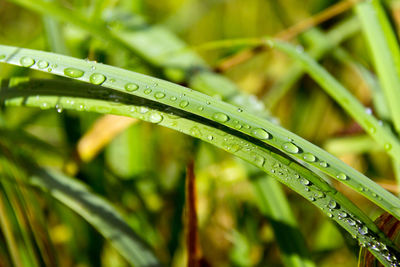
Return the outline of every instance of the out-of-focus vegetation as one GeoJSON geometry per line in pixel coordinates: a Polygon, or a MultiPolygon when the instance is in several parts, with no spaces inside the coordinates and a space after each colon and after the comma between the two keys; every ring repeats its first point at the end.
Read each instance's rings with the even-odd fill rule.
{"type": "MultiPolygon", "coordinates": [[[[211,145],[170,129],[134,119],[73,110],[19,107],[3,107],[0,114],[0,266],[130,266],[129,249],[113,244],[113,234],[139,237],[141,245],[150,249],[163,266],[185,266],[187,261],[188,203],[186,196],[186,167],[193,160],[195,169],[198,234],[198,247],[203,261],[212,266],[291,266],[295,261],[300,266],[356,266],[360,246],[348,233],[297,193],[272,181],[272,176],[260,183],[254,182],[261,173],[247,163],[211,145]],[[93,218],[84,209],[103,200],[88,198],[87,207],[72,197],[58,194],[56,185],[39,179],[38,185],[48,189],[42,190],[25,181],[39,166],[57,170],[58,181],[75,177],[88,186],[91,190],[72,184],[67,186],[79,192],[75,196],[85,196],[90,191],[111,203],[106,209],[108,218],[93,218]],[[129,229],[113,220],[114,212],[121,214],[129,229]],[[119,231],[106,233],[96,230],[118,227],[119,231]],[[280,220],[289,222],[292,228],[281,227],[280,220]]],[[[400,174],[398,163],[366,133],[360,125],[307,74],[298,63],[279,50],[246,44],[246,40],[267,36],[276,37],[293,43],[314,57],[366,107],[366,114],[374,114],[389,131],[397,127],[377,84],[376,75],[380,76],[363,34],[366,30],[356,11],[356,1],[309,0],[305,1],[223,0],[59,0],[47,1],[20,0],[0,1],[0,44],[49,51],[115,66],[182,84],[237,105],[242,104],[256,115],[274,121],[294,133],[323,148],[393,193],[400,193],[395,179],[400,174]],[[218,49],[212,46],[215,40],[243,38],[242,45],[230,44],[218,49]],[[125,37],[112,39],[102,31],[104,25],[112,34],[125,37]],[[164,60],[163,56],[170,48],[177,58],[164,60]],[[183,51],[194,51],[184,58],[177,56],[183,51]],[[55,5],[61,9],[50,8],[46,5],[55,5]]],[[[333,185],[374,220],[384,211],[339,182],[331,181],[333,185]]],[[[52,78],[50,74],[0,63],[0,78],[5,80],[14,77],[52,78]]],[[[391,27],[397,31],[399,24],[400,1],[382,1],[386,15],[390,18],[391,27]]]]}

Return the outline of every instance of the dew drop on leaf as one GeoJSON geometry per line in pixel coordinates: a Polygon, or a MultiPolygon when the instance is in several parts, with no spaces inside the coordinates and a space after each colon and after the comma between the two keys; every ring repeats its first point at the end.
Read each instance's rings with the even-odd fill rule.
{"type": "Polygon", "coordinates": [[[49,63],[48,62],[43,60],[39,60],[37,64],[40,69],[43,69],[48,67],[49,65],[49,63]]]}
{"type": "Polygon", "coordinates": [[[330,200],[332,201],[329,201],[328,206],[330,209],[334,209],[338,206],[336,202],[334,200],[330,200]]]}
{"type": "Polygon", "coordinates": [[[165,97],[165,93],[161,92],[156,92],[158,93],[155,93],[154,97],[157,99],[161,99],[165,97]]]}
{"type": "Polygon", "coordinates": [[[74,68],[65,68],[64,70],[64,74],[69,77],[74,78],[78,78],[83,76],[84,72],[81,70],[74,68]]]}
{"type": "Polygon", "coordinates": [[[184,100],[180,102],[179,105],[181,108],[184,108],[188,106],[189,104],[190,103],[186,100],[184,100]]]}
{"type": "Polygon", "coordinates": [[[218,112],[217,114],[216,112],[213,116],[213,118],[215,121],[222,122],[222,123],[228,121],[229,119],[229,118],[226,114],[218,112]]]}
{"type": "Polygon", "coordinates": [[[304,153],[303,155],[303,159],[308,162],[315,162],[316,160],[316,158],[313,154],[309,153],[304,153]]]}
{"type": "Polygon", "coordinates": [[[138,90],[139,86],[137,84],[133,83],[127,83],[124,87],[126,91],[131,92],[138,90]]]}
{"type": "Polygon", "coordinates": [[[35,62],[35,60],[29,57],[22,57],[20,60],[20,64],[24,67],[28,67],[32,66],[35,62]]]}
{"type": "Polygon", "coordinates": [[[90,77],[89,79],[91,83],[97,85],[101,85],[106,79],[106,78],[103,74],[97,73],[93,73],[90,77]]]}
{"type": "Polygon", "coordinates": [[[159,123],[163,120],[163,116],[160,114],[156,112],[152,112],[154,113],[151,113],[149,117],[149,121],[153,123],[159,123]]]}
{"type": "Polygon", "coordinates": [[[320,166],[325,168],[329,166],[329,164],[327,162],[323,161],[321,163],[320,161],[320,166]]]}
{"type": "Polygon", "coordinates": [[[252,135],[257,138],[260,139],[269,139],[269,133],[265,130],[261,128],[258,128],[253,131],[252,130],[252,135]]]}
{"type": "Polygon", "coordinates": [[[282,147],[285,151],[290,153],[295,154],[299,152],[299,148],[295,145],[293,143],[287,142],[282,145],[282,147]]]}
{"type": "Polygon", "coordinates": [[[339,173],[336,177],[341,180],[346,180],[349,178],[343,173],[339,173]]]}

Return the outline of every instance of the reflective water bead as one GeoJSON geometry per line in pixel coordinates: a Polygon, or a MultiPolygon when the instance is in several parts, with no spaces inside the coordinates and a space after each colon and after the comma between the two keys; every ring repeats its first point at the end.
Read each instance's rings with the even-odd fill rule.
{"type": "Polygon", "coordinates": [[[40,69],[43,69],[48,67],[49,65],[49,63],[48,62],[43,60],[39,60],[37,64],[40,69]]]}
{"type": "Polygon", "coordinates": [[[160,114],[156,112],[152,112],[154,113],[151,113],[149,117],[149,121],[153,123],[159,123],[163,120],[163,116],[160,114]]]}
{"type": "Polygon", "coordinates": [[[91,83],[97,85],[101,85],[106,79],[106,78],[103,74],[97,73],[93,73],[90,77],[89,79],[91,83]]]}
{"type": "Polygon", "coordinates": [[[180,102],[179,105],[181,108],[184,108],[188,106],[189,104],[190,103],[186,100],[184,100],[180,102]]]}
{"type": "Polygon", "coordinates": [[[300,183],[307,186],[308,185],[310,185],[310,181],[304,178],[303,177],[300,181],[300,183]]]}
{"type": "Polygon", "coordinates": [[[253,129],[252,134],[253,136],[260,139],[269,139],[270,136],[268,132],[265,130],[261,128],[258,128],[254,130],[253,129]]]}
{"type": "Polygon", "coordinates": [[[361,226],[363,227],[359,227],[358,231],[361,235],[365,235],[368,234],[368,228],[365,226],[361,226]]]}
{"type": "Polygon", "coordinates": [[[147,89],[145,90],[144,91],[145,94],[150,94],[152,91],[152,89],[147,89]]]}
{"type": "Polygon", "coordinates": [[[84,72],[84,71],[74,68],[65,68],[64,70],[64,74],[69,77],[74,78],[78,78],[83,76],[84,72]]]}
{"type": "Polygon", "coordinates": [[[20,60],[20,64],[24,67],[28,67],[32,66],[35,62],[35,60],[29,57],[22,57],[20,60]]]}
{"type": "Polygon", "coordinates": [[[321,161],[320,164],[320,166],[325,168],[329,166],[329,164],[327,162],[323,161],[321,161]]]}
{"type": "Polygon", "coordinates": [[[386,143],[384,146],[384,149],[387,151],[391,150],[392,146],[390,143],[386,143]]]}
{"type": "Polygon", "coordinates": [[[138,90],[139,86],[137,84],[133,83],[127,83],[124,87],[126,91],[130,92],[138,90]]]}
{"type": "Polygon", "coordinates": [[[161,92],[156,92],[158,93],[154,93],[156,94],[154,95],[156,99],[161,99],[165,97],[165,93],[161,92]]]}
{"type": "Polygon", "coordinates": [[[337,208],[338,204],[337,205],[336,201],[332,200],[330,202],[329,200],[328,206],[330,209],[334,209],[337,208]]]}
{"type": "Polygon", "coordinates": [[[222,123],[228,121],[229,119],[229,118],[226,114],[218,112],[217,114],[216,112],[213,116],[213,118],[215,121],[222,122],[222,123]]]}
{"type": "Polygon", "coordinates": [[[339,173],[336,177],[341,180],[346,180],[349,178],[343,173],[339,173]]]}
{"type": "Polygon", "coordinates": [[[303,159],[308,162],[315,162],[316,160],[316,158],[313,154],[309,153],[304,153],[303,155],[303,159]]]}
{"type": "Polygon", "coordinates": [[[282,146],[283,149],[288,152],[294,154],[298,153],[300,151],[298,147],[292,143],[287,142],[286,144],[285,142],[282,146]]]}

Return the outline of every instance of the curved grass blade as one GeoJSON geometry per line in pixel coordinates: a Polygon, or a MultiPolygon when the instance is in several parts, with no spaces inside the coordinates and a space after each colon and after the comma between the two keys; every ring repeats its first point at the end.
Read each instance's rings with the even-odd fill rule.
{"type": "Polygon", "coordinates": [[[388,105],[395,128],[400,133],[400,75],[400,51],[398,41],[379,1],[374,0],[361,3],[356,6],[356,10],[362,26],[363,31],[370,49],[375,67],[379,77],[386,101],[388,105]]]}
{"type": "Polygon", "coordinates": [[[127,116],[137,118],[174,129],[208,142],[229,152],[251,163],[288,186],[320,208],[325,213],[351,234],[386,266],[396,263],[400,254],[390,241],[384,236],[370,219],[344,196],[319,177],[293,160],[281,155],[281,153],[255,138],[229,128],[220,123],[197,116],[191,113],[168,105],[114,90],[89,84],[52,80],[41,80],[22,83],[10,88],[2,88],[1,95],[5,100],[5,105],[18,106],[22,105],[46,108],[54,108],[61,104],[64,108],[127,116]],[[385,249],[376,250],[375,247],[385,244],[385,249]]]}
{"type": "Polygon", "coordinates": [[[24,170],[26,171],[29,178],[29,182],[47,192],[52,196],[81,216],[102,234],[121,254],[131,264],[135,266],[161,266],[158,260],[147,246],[133,231],[124,221],[121,216],[107,201],[89,191],[85,185],[77,180],[73,179],[58,171],[51,169],[40,169],[32,160],[21,153],[12,152],[3,142],[0,146],[3,152],[6,151],[5,155],[11,155],[14,162],[24,170]]]}
{"type": "Polygon", "coordinates": [[[154,66],[161,68],[168,79],[174,82],[184,82],[188,83],[190,87],[194,89],[210,95],[218,95],[229,102],[242,107],[247,110],[265,118],[270,117],[269,112],[264,109],[263,103],[250,95],[243,93],[237,88],[235,84],[225,77],[213,72],[199,56],[195,53],[186,48],[186,44],[165,28],[160,25],[151,26],[146,23],[143,18],[137,15],[133,16],[131,14],[121,11],[113,11],[106,17],[107,22],[103,21],[95,23],[89,20],[82,15],[62,7],[56,3],[39,0],[34,1],[28,0],[10,0],[10,1],[29,9],[47,16],[50,16],[62,22],[68,22],[118,48],[127,50],[142,58],[148,63],[154,66]],[[117,21],[118,27],[112,27],[114,21],[117,21]]]}
{"type": "MultiPolygon", "coordinates": [[[[51,53],[0,45],[0,61],[15,65],[27,67],[86,82],[107,87],[130,95],[153,101],[158,104],[165,105],[166,110],[175,109],[187,112],[202,120],[206,119],[257,140],[278,150],[282,153],[303,163],[309,168],[317,169],[331,176],[354,189],[396,217],[400,218],[400,200],[396,197],[379,186],[368,178],[325,151],[296,135],[269,121],[265,120],[236,107],[187,88],[162,80],[133,72],[110,66],[51,53]]],[[[359,116],[361,106],[340,84],[325,72],[311,59],[288,44],[276,42],[276,46],[291,53],[300,58],[319,74],[324,75],[316,77],[325,85],[333,86],[342,92],[341,97],[348,110],[353,114],[353,108],[359,116]],[[349,106],[349,99],[353,105],[349,106]],[[328,79],[323,81],[321,77],[328,79]]],[[[389,153],[400,151],[400,147],[393,135],[384,130],[372,116],[363,113],[364,120],[362,125],[374,126],[376,130],[372,137],[380,136],[379,142],[392,141],[386,144],[387,148],[392,148],[389,153]]],[[[119,95],[106,91],[107,96],[120,102],[119,95]]],[[[79,105],[75,108],[83,110],[85,105],[79,105]]],[[[73,102],[72,107],[78,105],[73,102]]],[[[46,108],[45,102],[42,107],[46,108]]]]}
{"type": "MultiPolygon", "coordinates": [[[[310,47],[307,51],[307,53],[317,60],[322,58],[330,51],[335,48],[339,49],[337,46],[342,42],[349,38],[359,31],[359,22],[353,17],[336,26],[325,34],[320,29],[312,29],[307,32],[303,33],[303,36],[310,45],[310,47]]],[[[277,82],[268,92],[263,98],[263,100],[268,108],[273,108],[277,103],[293,86],[304,74],[304,69],[300,64],[296,64],[289,68],[289,69],[284,76],[277,81],[277,82]]]]}

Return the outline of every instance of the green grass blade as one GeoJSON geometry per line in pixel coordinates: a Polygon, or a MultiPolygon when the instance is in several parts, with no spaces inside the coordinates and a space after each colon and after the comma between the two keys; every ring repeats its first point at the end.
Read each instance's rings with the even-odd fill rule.
{"type": "Polygon", "coordinates": [[[188,83],[191,88],[213,96],[218,95],[229,102],[242,107],[249,111],[267,118],[270,114],[263,108],[263,104],[259,101],[244,93],[240,92],[234,83],[221,75],[214,73],[198,55],[190,50],[185,49],[187,45],[164,27],[160,25],[153,26],[146,24],[144,20],[138,15],[134,16],[122,11],[114,11],[107,16],[108,28],[106,22],[100,22],[94,23],[78,13],[73,13],[57,4],[40,0],[35,1],[25,0],[10,0],[10,1],[47,16],[51,16],[60,21],[70,23],[116,47],[122,49],[126,49],[131,52],[140,57],[150,64],[159,68],[162,68],[165,75],[169,80],[180,83],[184,82],[188,83]],[[118,21],[118,25],[123,27],[111,27],[113,21],[118,21]],[[122,16],[124,20],[118,19],[122,16]]]}
{"type": "Polygon", "coordinates": [[[124,222],[122,218],[108,202],[92,193],[81,183],[57,171],[48,169],[49,170],[34,170],[30,179],[31,183],[43,189],[48,192],[55,198],[68,207],[80,215],[99,231],[125,258],[129,263],[135,266],[161,266],[157,259],[147,246],[140,240],[128,225],[124,222]]]}
{"type": "Polygon", "coordinates": [[[360,20],[362,27],[364,33],[371,52],[376,71],[377,71],[385,97],[387,104],[388,104],[392,119],[397,132],[400,132],[400,75],[400,51],[398,43],[392,28],[384,11],[378,0],[372,0],[374,1],[361,3],[356,6],[357,14],[360,20]]]}
{"type": "MultiPolygon", "coordinates": [[[[351,18],[336,26],[331,30],[325,34],[320,29],[312,29],[304,33],[303,35],[307,43],[310,43],[310,47],[307,51],[311,56],[317,60],[322,58],[330,51],[348,38],[354,35],[359,29],[359,23],[355,18],[351,18]]],[[[277,103],[293,86],[304,74],[304,70],[302,66],[297,64],[290,68],[284,76],[277,81],[277,82],[268,92],[263,98],[263,100],[268,108],[273,108],[277,103]]]]}
{"type": "Polygon", "coordinates": [[[391,243],[380,231],[374,223],[345,197],[319,177],[293,160],[283,156],[277,151],[270,151],[271,148],[256,139],[230,129],[222,124],[204,118],[200,118],[189,112],[168,106],[162,103],[136,97],[126,93],[118,92],[114,90],[86,84],[52,80],[40,80],[20,84],[10,88],[3,88],[1,92],[6,101],[6,105],[22,105],[46,108],[52,108],[62,106],[67,109],[83,110],[104,113],[134,117],[171,128],[193,136],[223,149],[251,163],[288,186],[317,206],[326,214],[355,237],[360,243],[368,247],[373,254],[386,266],[390,266],[390,260],[386,256],[387,252],[392,256],[397,255],[396,250],[391,243]],[[385,244],[389,251],[383,248],[381,244],[385,244]]]}
{"type": "MultiPolygon", "coordinates": [[[[271,122],[265,120],[236,107],[187,88],[162,80],[114,67],[69,57],[45,52],[6,46],[0,46],[0,56],[3,62],[20,66],[28,66],[35,69],[71,78],[90,83],[100,84],[118,91],[162,104],[168,107],[187,112],[202,118],[215,122],[253,138],[280,151],[286,155],[302,162],[311,168],[315,168],[331,176],[361,193],[376,204],[400,219],[400,200],[366,177],[325,151],[296,135],[271,122]],[[40,68],[40,62],[46,62],[54,68],[40,68]]],[[[365,113],[364,108],[334,79],[309,57],[303,53],[299,53],[295,48],[285,43],[276,42],[276,46],[307,63],[305,67],[320,75],[315,77],[330,89],[334,85],[334,97],[337,97],[336,90],[345,101],[341,101],[351,114],[362,115],[363,120],[361,125],[366,126],[368,130],[375,126],[373,137],[380,136],[379,143],[383,142],[391,155],[400,150],[399,146],[395,137],[382,128],[373,117],[365,113]]],[[[85,109],[83,105],[76,108],[85,109]]],[[[72,102],[71,108],[77,104],[72,102]]]]}
{"type": "Polygon", "coordinates": [[[272,177],[264,175],[258,175],[258,178],[253,174],[252,181],[257,196],[260,208],[263,213],[269,220],[274,230],[276,240],[279,245],[285,266],[314,266],[309,257],[308,252],[305,246],[305,241],[298,227],[297,223],[291,210],[289,204],[279,183],[272,177]]]}

